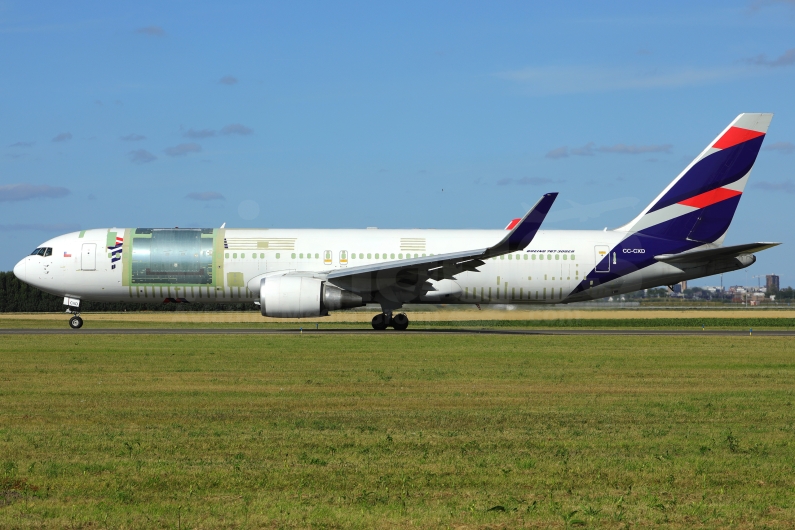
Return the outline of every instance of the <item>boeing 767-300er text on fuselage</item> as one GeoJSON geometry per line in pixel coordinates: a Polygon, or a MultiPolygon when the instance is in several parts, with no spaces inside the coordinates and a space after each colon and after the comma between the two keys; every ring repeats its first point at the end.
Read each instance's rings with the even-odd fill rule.
{"type": "Polygon", "coordinates": [[[754,243],[732,246],[722,244],[771,121],[773,114],[742,113],[633,220],[614,231],[539,230],[558,193],[546,193],[523,218],[513,221],[506,230],[250,229],[213,228],[199,229],[117,228],[86,230],[47,240],[14,267],[17,278],[46,292],[62,296],[71,313],[70,324],[74,329],[83,326],[79,311],[81,300],[146,303],[249,302],[259,305],[263,316],[288,318],[325,316],[328,312],[375,303],[382,309],[371,321],[374,329],[407,329],[408,317],[397,311],[405,304],[471,303],[552,304],[590,300],[745,268],[755,262],[754,254],[778,243],[754,243]]]}

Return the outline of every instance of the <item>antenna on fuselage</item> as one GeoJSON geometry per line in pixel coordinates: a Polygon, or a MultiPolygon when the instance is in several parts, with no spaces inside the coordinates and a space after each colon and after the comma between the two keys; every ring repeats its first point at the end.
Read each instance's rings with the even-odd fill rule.
{"type": "Polygon", "coordinates": [[[221,226],[220,228],[222,229],[225,228],[225,223],[226,225],[225,221],[221,226]]]}

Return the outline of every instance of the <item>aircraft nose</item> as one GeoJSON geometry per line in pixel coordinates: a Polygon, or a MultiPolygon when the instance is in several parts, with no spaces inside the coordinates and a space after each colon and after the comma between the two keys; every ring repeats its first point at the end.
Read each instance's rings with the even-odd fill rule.
{"type": "Polygon", "coordinates": [[[26,281],[25,275],[26,271],[26,258],[18,262],[15,266],[13,270],[15,277],[22,281],[26,281]]]}

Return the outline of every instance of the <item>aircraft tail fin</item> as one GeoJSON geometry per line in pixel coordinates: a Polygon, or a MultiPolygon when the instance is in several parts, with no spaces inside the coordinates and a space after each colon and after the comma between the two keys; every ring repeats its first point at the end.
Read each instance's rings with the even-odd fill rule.
{"type": "Polygon", "coordinates": [[[687,240],[706,243],[721,243],[728,229],[773,116],[769,113],[745,113],[740,115],[712,142],[633,220],[617,231],[638,232],[651,236],[677,240],[687,240]]]}

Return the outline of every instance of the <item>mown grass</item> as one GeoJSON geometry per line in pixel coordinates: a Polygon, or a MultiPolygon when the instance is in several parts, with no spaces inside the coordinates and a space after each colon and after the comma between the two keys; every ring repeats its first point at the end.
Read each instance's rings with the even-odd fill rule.
{"type": "MultiPolygon", "coordinates": [[[[704,329],[717,330],[778,330],[795,329],[795,318],[781,317],[714,317],[700,318],[695,311],[692,318],[573,318],[522,320],[462,320],[436,321],[413,318],[410,325],[411,330],[464,329],[504,329],[508,328],[525,329],[565,328],[588,329],[623,329],[628,328],[647,329],[696,330],[704,329]]],[[[166,328],[187,329],[205,328],[212,329],[313,329],[371,329],[369,322],[337,322],[318,320],[309,320],[302,322],[210,322],[192,321],[177,322],[156,319],[143,321],[127,319],[121,314],[117,320],[93,320],[90,314],[83,314],[85,329],[122,329],[141,328],[162,329],[166,328]]],[[[63,319],[27,319],[8,317],[0,319],[0,329],[63,329],[68,326],[68,318],[65,314],[63,319]]]]}
{"type": "Polygon", "coordinates": [[[795,348],[792,339],[777,337],[440,336],[395,334],[363,336],[0,336],[0,528],[220,528],[569,527],[788,528],[795,525],[795,348]]]}

